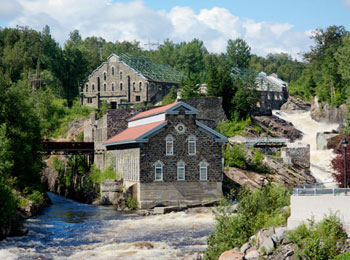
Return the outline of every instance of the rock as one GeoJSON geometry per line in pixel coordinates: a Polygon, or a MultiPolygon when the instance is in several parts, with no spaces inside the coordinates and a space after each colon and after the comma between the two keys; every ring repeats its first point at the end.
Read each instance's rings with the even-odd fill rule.
{"type": "Polygon", "coordinates": [[[243,260],[244,258],[244,254],[238,251],[234,250],[229,250],[224,252],[220,255],[220,256],[218,260],[243,260]]]}
{"type": "Polygon", "coordinates": [[[259,254],[257,250],[253,250],[249,252],[245,255],[245,259],[248,260],[258,260],[259,258],[259,254]]]}
{"type": "Polygon", "coordinates": [[[281,244],[284,239],[287,235],[287,229],[283,227],[284,228],[279,228],[275,230],[277,232],[271,236],[272,240],[277,244],[281,244]]]}
{"type": "Polygon", "coordinates": [[[306,102],[303,100],[299,98],[292,97],[290,96],[285,104],[283,104],[280,110],[286,112],[291,113],[289,112],[305,111],[309,111],[311,108],[311,104],[306,102]]]}
{"type": "Polygon", "coordinates": [[[269,255],[270,254],[274,251],[275,247],[275,244],[271,237],[267,237],[267,238],[263,240],[259,249],[259,251],[261,254],[265,254],[269,255]]]}
{"type": "Polygon", "coordinates": [[[266,239],[272,236],[275,232],[274,227],[270,227],[268,228],[264,228],[260,230],[257,234],[257,238],[258,246],[260,247],[266,239]]]}
{"type": "Polygon", "coordinates": [[[344,104],[337,108],[338,107],[331,107],[326,103],[322,102],[321,104],[318,100],[317,97],[314,97],[311,107],[311,117],[316,121],[321,122],[332,123],[336,123],[340,124],[344,122],[345,121],[346,113],[346,105],[344,104]]]}
{"type": "Polygon", "coordinates": [[[243,244],[241,248],[240,249],[241,254],[242,253],[246,253],[246,252],[251,246],[250,242],[246,242],[248,243],[243,244]]]}
{"type": "Polygon", "coordinates": [[[141,249],[145,249],[143,248],[148,249],[152,249],[155,247],[149,242],[136,242],[132,245],[135,247],[141,249]]]}
{"type": "Polygon", "coordinates": [[[294,141],[298,139],[301,139],[303,135],[301,131],[297,130],[292,123],[286,121],[276,116],[257,116],[253,117],[254,122],[262,128],[265,132],[269,132],[272,136],[277,137],[281,137],[289,139],[292,141],[294,141]]]}

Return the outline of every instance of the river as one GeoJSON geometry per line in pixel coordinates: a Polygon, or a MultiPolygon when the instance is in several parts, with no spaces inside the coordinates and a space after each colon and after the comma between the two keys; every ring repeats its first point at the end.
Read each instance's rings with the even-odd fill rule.
{"type": "Polygon", "coordinates": [[[299,142],[310,144],[310,169],[311,173],[315,178],[318,183],[321,183],[325,186],[333,186],[336,184],[332,176],[331,160],[334,158],[335,154],[330,150],[317,150],[316,141],[316,136],[318,132],[329,132],[338,128],[339,124],[329,124],[315,121],[311,117],[311,112],[299,112],[289,113],[278,111],[274,111],[273,114],[287,121],[292,123],[297,129],[303,132],[303,139],[299,142]]]}
{"type": "Polygon", "coordinates": [[[206,247],[206,238],[214,226],[214,220],[210,209],[192,209],[191,211],[149,216],[139,216],[135,214],[123,214],[117,211],[113,207],[95,206],[83,204],[52,194],[48,194],[54,204],[44,209],[42,215],[27,220],[24,226],[29,229],[29,235],[21,237],[13,237],[0,241],[0,260],[27,260],[48,259],[52,260],[63,259],[79,260],[83,259],[104,260],[121,259],[125,260],[152,259],[182,259],[197,252],[203,252],[206,247]]]}

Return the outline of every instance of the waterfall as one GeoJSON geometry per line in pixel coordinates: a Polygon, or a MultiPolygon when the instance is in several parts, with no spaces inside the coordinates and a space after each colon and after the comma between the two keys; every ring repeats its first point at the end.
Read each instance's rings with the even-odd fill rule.
{"type": "Polygon", "coordinates": [[[310,169],[311,173],[316,179],[317,183],[321,183],[325,186],[335,186],[335,181],[332,175],[332,169],[330,164],[335,155],[332,150],[317,150],[316,141],[316,136],[318,132],[322,132],[331,131],[337,129],[338,125],[336,124],[329,124],[315,121],[311,117],[311,112],[299,112],[289,113],[278,111],[274,111],[273,114],[278,117],[286,121],[290,122],[299,130],[303,132],[303,139],[299,142],[310,144],[310,169]]]}

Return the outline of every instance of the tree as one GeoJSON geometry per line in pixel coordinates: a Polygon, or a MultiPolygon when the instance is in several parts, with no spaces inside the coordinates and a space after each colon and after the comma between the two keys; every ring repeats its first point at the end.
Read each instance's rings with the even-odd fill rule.
{"type": "Polygon", "coordinates": [[[227,54],[229,63],[232,67],[242,69],[248,69],[251,56],[250,51],[252,50],[251,49],[246,42],[242,39],[239,38],[233,41],[232,40],[228,40],[227,49],[227,54]]]}
{"type": "Polygon", "coordinates": [[[350,35],[347,35],[343,37],[342,41],[342,45],[338,50],[336,54],[335,53],[336,60],[339,64],[338,71],[341,75],[344,80],[350,81],[350,35]]]}

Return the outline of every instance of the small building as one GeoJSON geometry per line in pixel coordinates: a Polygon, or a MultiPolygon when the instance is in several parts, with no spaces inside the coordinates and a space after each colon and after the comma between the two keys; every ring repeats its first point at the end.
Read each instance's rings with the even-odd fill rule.
{"type": "Polygon", "coordinates": [[[281,107],[287,100],[289,96],[288,83],[278,78],[277,74],[274,73],[268,76],[267,76],[265,72],[260,72],[256,79],[257,87],[257,91],[260,97],[258,105],[260,114],[271,114],[271,110],[279,110],[281,107]]]}
{"type": "Polygon", "coordinates": [[[178,88],[182,75],[167,65],[156,64],[146,57],[140,55],[136,55],[120,54],[122,55],[111,54],[104,62],[89,75],[86,83],[80,87],[80,103],[95,108],[100,108],[103,101],[105,101],[110,104],[110,108],[115,109],[121,107],[129,106],[134,104],[147,103],[157,104],[162,98],[170,92],[171,88],[178,88]]]}
{"type": "Polygon", "coordinates": [[[159,205],[173,205],[195,203],[219,198],[222,194],[223,165],[221,145],[229,140],[225,137],[196,119],[199,110],[183,102],[176,102],[169,105],[155,108],[138,114],[129,119],[127,129],[107,140],[104,144],[107,148],[106,159],[108,164],[114,166],[116,171],[123,177],[125,188],[132,188],[141,208],[147,208],[159,205]]]}

